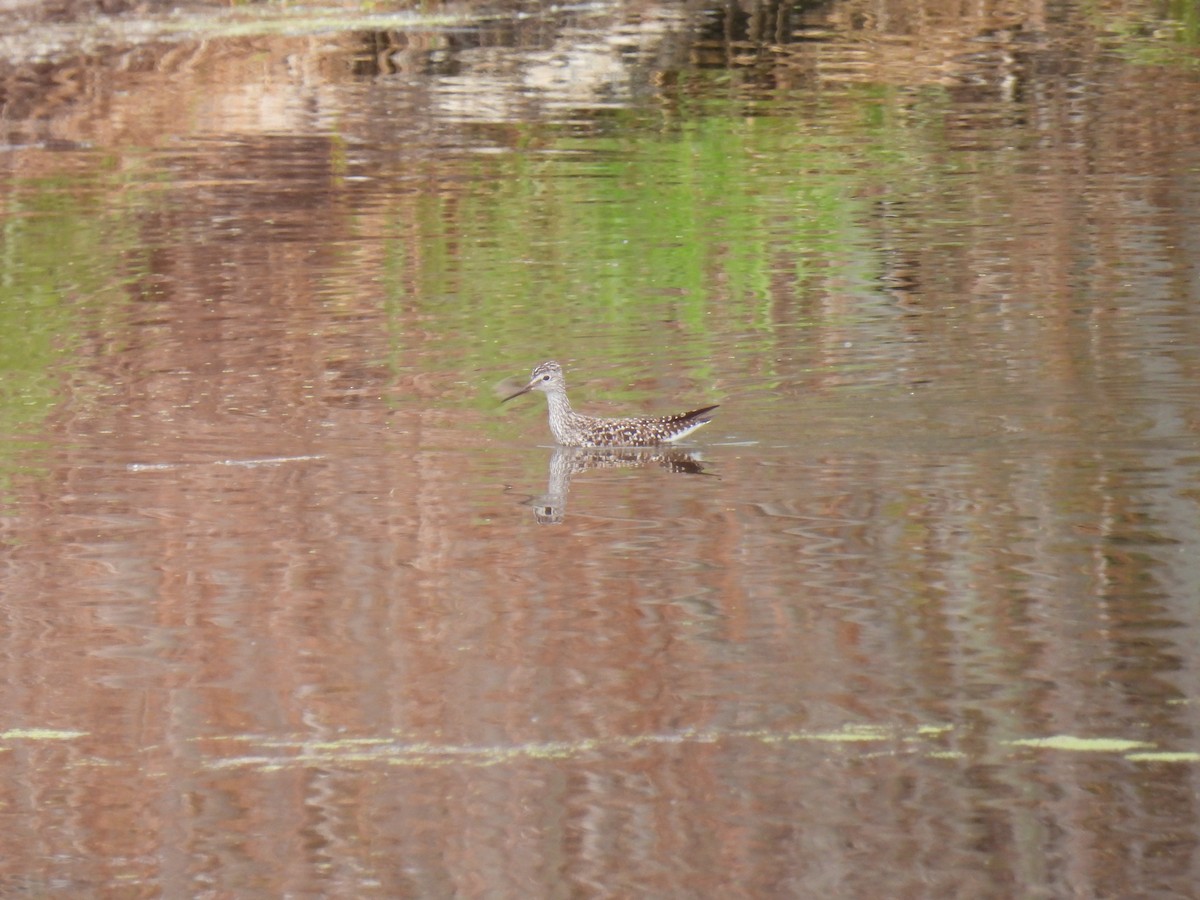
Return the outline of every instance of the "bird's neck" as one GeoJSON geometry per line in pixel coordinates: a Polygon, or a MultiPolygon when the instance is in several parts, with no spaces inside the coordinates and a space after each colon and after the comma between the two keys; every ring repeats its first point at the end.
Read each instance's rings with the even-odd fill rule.
{"type": "Polygon", "coordinates": [[[564,392],[557,391],[547,394],[548,403],[551,410],[561,414],[569,414],[573,412],[567,394],[564,392]]]}
{"type": "Polygon", "coordinates": [[[550,427],[557,440],[562,443],[569,432],[569,423],[575,415],[572,409],[567,396],[564,392],[547,393],[550,427]]]}

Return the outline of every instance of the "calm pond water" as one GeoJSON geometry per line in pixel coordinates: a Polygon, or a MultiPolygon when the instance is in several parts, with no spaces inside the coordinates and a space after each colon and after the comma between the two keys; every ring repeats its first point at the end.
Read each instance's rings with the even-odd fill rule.
{"type": "Polygon", "coordinates": [[[1200,31],[1186,4],[845,3],[804,6],[600,4],[478,10],[390,5],[140,7],[6,4],[0,50],[4,151],[0,173],[0,667],[0,889],[5,896],[238,897],[1190,897],[1200,880],[1200,31]],[[598,414],[673,412],[719,402],[716,420],[670,451],[555,451],[540,394],[498,404],[505,385],[551,357],[564,363],[576,407],[598,414]]]}

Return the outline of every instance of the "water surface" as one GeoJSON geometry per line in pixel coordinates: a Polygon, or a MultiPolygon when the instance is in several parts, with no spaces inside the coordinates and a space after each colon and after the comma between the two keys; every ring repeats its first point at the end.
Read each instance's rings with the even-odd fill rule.
{"type": "Polygon", "coordinates": [[[1196,36],[1171,7],[866,7],[846,5],[684,10],[613,4],[529,11],[229,8],[100,16],[12,10],[0,73],[6,94],[0,245],[0,527],[3,531],[0,762],[0,880],[10,894],[160,896],[1187,896],[1195,885],[1200,461],[1196,36]],[[670,412],[720,402],[717,419],[672,452],[566,455],[553,449],[539,395],[498,406],[494,386],[551,357],[565,364],[576,407],[598,414],[670,412]]]}

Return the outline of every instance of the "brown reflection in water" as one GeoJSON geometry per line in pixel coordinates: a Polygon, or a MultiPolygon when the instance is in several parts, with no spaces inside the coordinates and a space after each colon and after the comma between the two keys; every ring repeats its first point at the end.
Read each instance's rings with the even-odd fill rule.
{"type": "MultiPolygon", "coordinates": [[[[853,291],[779,276],[764,303],[773,329],[812,323],[812,342],[726,358],[730,383],[771,383],[789,412],[815,412],[802,445],[771,404],[741,427],[777,441],[723,454],[720,483],[674,476],[577,480],[572,501],[590,514],[539,530],[499,487],[543,477],[541,457],[523,469],[512,447],[492,458],[476,414],[450,403],[466,374],[429,347],[424,310],[402,304],[385,315],[384,273],[414,294],[423,265],[417,198],[466,192],[461,171],[429,148],[515,145],[519,128],[460,128],[471,92],[510,99],[505,115],[534,109],[516,54],[488,56],[491,67],[439,104],[437,86],[368,91],[357,76],[460,72],[465,47],[437,34],[234,39],[144,47],[8,75],[12,131],[110,148],[129,166],[148,148],[176,180],[170,200],[143,217],[145,259],[128,260],[131,306],[94,333],[81,378],[107,386],[107,402],[57,411],[43,479],[21,483],[5,512],[3,707],[13,722],[86,732],[46,741],[10,737],[0,758],[5,887],[140,890],[148,894],[530,895],[581,891],[664,895],[1008,896],[1181,893],[1192,886],[1196,811],[1189,770],[1004,745],[1011,734],[1143,729],[1188,747],[1190,665],[1175,640],[1191,604],[1162,579],[1172,539],[1154,485],[1171,461],[1111,440],[1153,409],[1144,334],[1130,327],[1131,265],[1186,253],[1195,242],[1173,211],[1168,174],[1191,171],[1197,109],[1193,82],[1126,65],[1061,25],[1052,34],[1039,5],[971,12],[900,4],[804,12],[800,40],[785,45],[788,18],[769,6],[718,49],[732,71],[751,58],[773,79],[734,90],[734,102],[763,100],[763,85],[948,87],[943,113],[957,162],[898,197],[882,184],[873,222],[904,323],[877,343],[924,395],[820,410],[793,401],[857,383],[845,349],[867,337],[853,291]],[[372,218],[372,187],[346,182],[330,120],[368,148],[360,163],[394,191],[391,218],[372,218]],[[883,738],[820,740],[811,733],[857,720],[894,725],[883,738]],[[370,233],[405,228],[410,252],[394,272],[370,233]],[[402,332],[409,358],[396,365],[386,330],[402,332]],[[354,233],[344,209],[365,210],[354,233]],[[330,275],[334,254],[354,261],[330,275]]],[[[684,46],[706,60],[712,44],[675,39],[657,63],[663,108],[689,100],[684,46]]],[[[17,151],[7,163],[26,178],[70,168],[69,155],[17,151]]],[[[713,346],[731,350],[745,324],[728,315],[713,346]]],[[[1160,322],[1182,313],[1179,299],[1142,309],[1160,322]]],[[[438,210],[451,243],[460,215],[451,201],[438,210]]],[[[914,101],[896,115],[929,115],[914,101]]]]}

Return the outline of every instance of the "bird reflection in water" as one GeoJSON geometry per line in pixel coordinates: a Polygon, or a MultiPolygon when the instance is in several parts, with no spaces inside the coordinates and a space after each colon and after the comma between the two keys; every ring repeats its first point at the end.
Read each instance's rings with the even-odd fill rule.
{"type": "Polygon", "coordinates": [[[536,522],[541,525],[559,524],[564,522],[567,496],[571,480],[576,474],[599,469],[636,468],[656,466],[676,474],[693,475],[708,475],[696,452],[675,447],[615,448],[562,447],[555,448],[550,458],[548,486],[545,494],[527,501],[532,506],[536,522]]]}

